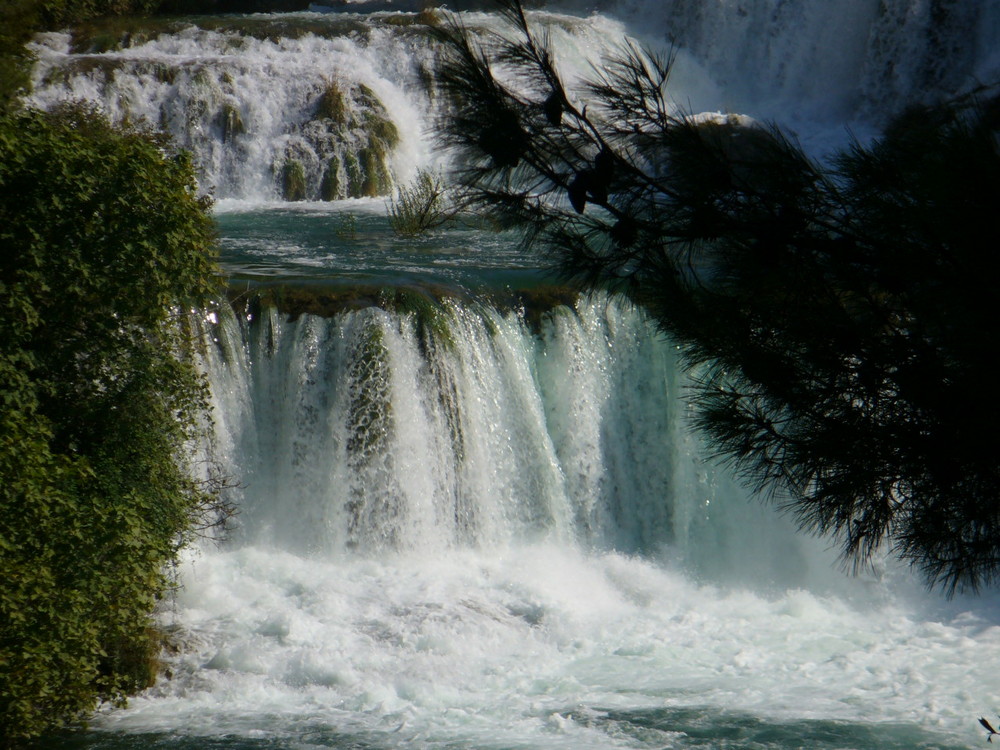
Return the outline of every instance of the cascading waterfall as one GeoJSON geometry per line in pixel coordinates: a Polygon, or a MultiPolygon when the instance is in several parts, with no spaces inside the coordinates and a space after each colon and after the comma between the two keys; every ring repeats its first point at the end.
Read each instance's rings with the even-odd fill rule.
{"type": "Polygon", "coordinates": [[[351,35],[358,24],[327,23],[320,31],[327,35],[304,34],[282,37],[283,27],[262,20],[225,23],[218,29],[182,25],[173,33],[148,32],[151,39],[134,33],[120,51],[72,51],[72,38],[66,34],[46,35],[39,46],[35,101],[47,107],[62,99],[81,98],[97,102],[114,118],[141,118],[169,132],[178,144],[194,153],[203,186],[213,189],[216,197],[267,200],[333,199],[387,194],[394,173],[408,174],[423,149],[426,108],[419,97],[403,93],[422,90],[427,55],[421,52],[418,38],[374,25],[363,40],[351,35]]]}
{"type": "MultiPolygon", "coordinates": [[[[239,484],[233,498],[240,510],[230,539],[191,546],[177,572],[179,585],[159,615],[174,644],[161,682],[122,709],[108,709],[65,747],[266,748],[970,748],[982,743],[974,717],[997,709],[1000,617],[990,597],[947,603],[921,593],[907,572],[887,564],[858,578],[845,577],[824,542],[797,533],[789,519],[754,501],[715,463],[685,425],[684,380],[672,347],[641,312],[612,299],[540,294],[539,262],[506,237],[458,227],[418,240],[392,237],[380,198],[421,169],[444,165],[427,132],[439,112],[428,14],[298,14],[141,21],[111,34],[53,33],[37,38],[34,103],[48,108],[69,97],[92,101],[117,119],[146,118],[194,153],[202,185],[218,198],[222,257],[235,299],[207,315],[205,365],[212,387],[215,435],[207,448],[239,484]],[[295,308],[301,297],[340,299],[322,312],[295,308]],[[497,301],[535,291],[533,307],[497,301]]],[[[670,92],[682,110],[736,111],[793,125],[811,149],[843,141],[846,122],[862,134],[908,101],[966,89],[1000,71],[1000,3],[969,0],[665,0],[564,1],[574,16],[537,13],[552,35],[560,68],[570,80],[582,75],[628,31],[652,43],[673,42],[677,56],[670,92]]],[[[496,27],[496,18],[479,11],[462,16],[471,27],[496,27]]]]}
{"type": "MultiPolygon", "coordinates": [[[[656,554],[668,546],[690,552],[691,565],[711,565],[697,555],[696,547],[754,524],[753,541],[741,547],[760,578],[802,584],[805,559],[786,528],[767,520],[769,514],[745,504],[740,493],[719,487],[685,428],[678,396],[682,383],[671,347],[639,312],[603,298],[547,312],[536,335],[518,314],[449,302],[430,304],[421,317],[371,307],[326,318],[306,315],[290,323],[272,307],[246,317],[225,317],[209,367],[217,400],[218,454],[244,485],[240,537],[309,554],[408,552],[428,554],[451,548],[504,549],[518,543],[543,540],[584,549],[656,554]]],[[[717,562],[728,554],[718,547],[709,556],[717,562]]]]}
{"type": "MultiPolygon", "coordinates": [[[[177,144],[193,152],[203,186],[218,198],[256,201],[293,200],[330,200],[388,195],[395,184],[407,182],[419,167],[433,166],[429,132],[437,99],[433,72],[436,49],[428,24],[441,22],[408,14],[377,14],[363,20],[353,15],[296,14],[275,20],[267,16],[202,19],[200,25],[184,22],[153,24],[112,36],[83,37],[65,33],[44,34],[32,47],[40,61],[35,70],[32,103],[48,108],[63,100],[82,99],[97,103],[114,119],[142,119],[168,132],[177,144]]],[[[551,27],[555,39],[565,50],[568,70],[580,70],[599,59],[609,40],[621,36],[621,26],[601,17],[588,20],[566,18],[551,27]]],[[[477,23],[490,23],[489,18],[476,16],[477,23]]]]}

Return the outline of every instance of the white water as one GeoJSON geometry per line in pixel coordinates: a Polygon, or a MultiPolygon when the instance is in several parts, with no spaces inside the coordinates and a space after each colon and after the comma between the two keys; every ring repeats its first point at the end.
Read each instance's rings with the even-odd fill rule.
{"type": "MultiPolygon", "coordinates": [[[[446,335],[422,346],[413,319],[370,308],[332,318],[225,320],[209,365],[217,407],[216,451],[242,483],[238,526],[230,542],[191,549],[177,573],[181,587],[161,615],[183,648],[167,660],[172,675],[123,710],[108,710],[96,720],[98,748],[109,731],[143,736],[233,738],[231,747],[663,748],[668,747],[839,748],[980,747],[978,715],[992,716],[1000,696],[1000,618],[992,596],[948,604],[922,592],[907,573],[891,567],[856,580],[842,575],[823,543],[795,534],[789,521],[754,502],[707,462],[683,423],[682,386],[670,349],[635,312],[593,302],[579,311],[552,314],[536,335],[517,316],[471,305],[442,312],[446,335]]],[[[789,123],[818,149],[873,126],[906,101],[964,87],[998,72],[998,2],[954,2],[950,24],[935,29],[931,0],[678,0],[656,3],[603,3],[622,23],[600,16],[567,22],[558,43],[567,69],[579,72],[626,28],[651,41],[673,38],[679,48],[672,95],[686,109],[741,112],[789,123]]],[[[309,164],[315,185],[321,160],[363,141],[363,131],[350,131],[338,142],[307,137],[317,101],[327,80],[371,88],[401,132],[389,163],[397,181],[438,160],[425,133],[435,106],[420,74],[430,55],[417,37],[378,24],[366,35],[318,35],[272,40],[194,28],[103,55],[70,55],[65,34],[40,39],[35,101],[45,106],[71,95],[163,124],[196,153],[204,181],[236,211],[278,199],[277,172],[290,147],[309,164]],[[219,124],[224,105],[239,111],[246,129],[228,138],[219,124]]],[[[308,246],[289,233],[288,247],[308,246]]]]}
{"type": "MultiPolygon", "coordinates": [[[[412,23],[412,14],[377,14],[365,22],[350,14],[331,16],[303,12],[282,17],[284,26],[276,27],[268,16],[237,17],[230,25],[208,30],[182,22],[175,33],[151,33],[147,42],[135,37],[125,49],[99,53],[73,51],[70,33],[44,34],[31,46],[39,61],[34,72],[32,103],[45,109],[65,100],[82,99],[99,104],[113,119],[143,119],[169,132],[177,144],[193,152],[202,186],[217,198],[262,202],[280,200],[281,166],[291,158],[304,165],[309,199],[318,199],[325,166],[333,156],[343,162],[348,154],[356,155],[369,144],[364,86],[396,127],[400,141],[390,152],[387,166],[397,185],[410,181],[419,167],[436,167],[441,158],[432,152],[431,125],[436,112],[433,83],[434,48],[424,25],[412,23]],[[332,84],[344,93],[349,121],[344,125],[323,120],[317,112],[323,92],[332,84]],[[295,38],[276,36],[283,29],[295,38]]],[[[601,16],[586,20],[563,18],[551,27],[553,42],[563,50],[563,65],[571,79],[600,59],[601,53],[624,33],[621,25],[601,16]]],[[[486,14],[470,14],[467,22],[496,26],[496,21],[486,14]]],[[[339,170],[341,184],[348,181],[343,164],[339,170]]]]}
{"type": "Polygon", "coordinates": [[[670,42],[679,53],[679,70],[695,65],[714,86],[678,87],[678,101],[697,111],[720,109],[775,121],[808,140],[818,132],[836,141],[835,129],[847,126],[865,131],[911,103],[932,101],[995,79],[1000,73],[1000,4],[995,0],[822,0],[666,0],[657,3],[640,0],[611,0],[603,5],[627,21],[627,30],[655,45],[670,42]]]}
{"type": "Polygon", "coordinates": [[[241,539],[299,553],[333,556],[398,552],[432,556],[447,549],[503,550],[515,544],[540,541],[575,548],[677,556],[693,569],[768,585],[820,585],[830,575],[810,576],[804,547],[770,513],[745,503],[742,493],[706,465],[684,423],[681,384],[671,347],[638,312],[598,299],[582,305],[579,314],[562,307],[548,314],[541,332],[533,336],[519,316],[446,302],[436,324],[446,329],[424,344],[412,316],[400,317],[373,307],[327,319],[307,315],[292,324],[272,310],[239,331],[232,321],[218,333],[222,348],[210,367],[217,402],[218,453],[248,487],[241,504],[241,539]]]}

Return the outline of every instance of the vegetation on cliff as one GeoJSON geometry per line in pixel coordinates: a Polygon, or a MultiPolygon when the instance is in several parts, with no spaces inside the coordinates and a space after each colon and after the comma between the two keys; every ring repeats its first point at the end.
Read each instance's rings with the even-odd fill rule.
{"type": "Polygon", "coordinates": [[[25,111],[0,115],[0,746],[11,745],[86,714],[101,700],[118,701],[151,681],[159,646],[149,616],[165,588],[165,569],[194,526],[218,519],[220,479],[208,466],[193,466],[190,446],[205,420],[205,385],[194,364],[196,342],[190,312],[218,291],[213,226],[206,201],[197,196],[190,161],[158,136],[127,126],[114,126],[86,107],[70,106],[48,113],[25,111]]]}

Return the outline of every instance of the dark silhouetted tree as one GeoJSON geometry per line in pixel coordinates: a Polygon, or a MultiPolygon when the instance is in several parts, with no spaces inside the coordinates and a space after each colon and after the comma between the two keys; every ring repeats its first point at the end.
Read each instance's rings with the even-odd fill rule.
{"type": "Polygon", "coordinates": [[[518,1],[501,4],[512,33],[473,36],[457,23],[440,32],[447,52],[440,77],[453,107],[440,126],[440,139],[458,155],[457,179],[475,205],[502,225],[524,228],[527,240],[548,254],[566,277],[587,289],[609,289],[645,306],[678,345],[695,381],[696,425],[750,487],[794,514],[803,529],[837,538],[846,560],[860,567],[882,548],[918,567],[928,583],[951,592],[995,583],[1000,572],[1000,465],[996,433],[1000,409],[992,395],[1000,228],[1000,100],[994,87],[933,107],[914,108],[896,117],[871,144],[854,143],[821,165],[777,129],[737,117],[697,117],[678,113],[665,92],[671,60],[627,41],[575,94],[566,88],[544,33],[533,29],[518,1]]]}

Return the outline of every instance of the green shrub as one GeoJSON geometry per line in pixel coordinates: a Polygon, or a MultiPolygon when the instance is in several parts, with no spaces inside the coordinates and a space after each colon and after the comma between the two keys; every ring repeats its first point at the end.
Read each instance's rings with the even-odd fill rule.
{"type": "Polygon", "coordinates": [[[415,180],[407,186],[398,187],[395,198],[390,199],[388,207],[390,223],[397,234],[408,236],[417,235],[439,226],[454,218],[456,210],[441,177],[422,170],[418,174],[415,180]]]}
{"type": "Polygon", "coordinates": [[[174,556],[195,520],[219,508],[217,488],[192,478],[185,447],[196,434],[206,407],[204,383],[194,367],[194,328],[184,314],[217,290],[213,227],[206,201],[196,196],[191,163],[161,139],[136,129],[115,127],[89,109],[74,105],[51,113],[30,111],[0,116],[0,414],[0,746],[9,746],[87,714],[101,700],[119,701],[149,683],[158,644],[150,629],[150,614],[164,587],[163,568],[174,556]]]}

